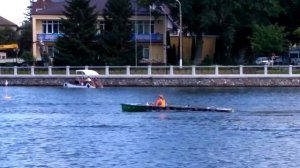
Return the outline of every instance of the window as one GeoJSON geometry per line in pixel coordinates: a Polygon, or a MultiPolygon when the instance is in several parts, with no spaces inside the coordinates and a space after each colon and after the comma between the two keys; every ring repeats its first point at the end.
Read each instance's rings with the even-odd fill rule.
{"type": "Polygon", "coordinates": [[[149,59],[149,49],[150,48],[147,47],[143,48],[143,59],[149,59]]]}
{"type": "Polygon", "coordinates": [[[101,31],[102,33],[104,29],[105,31],[105,22],[103,21],[99,21],[98,26],[98,30],[97,34],[101,34],[101,31]]]}
{"type": "Polygon", "coordinates": [[[99,24],[99,29],[101,30],[105,30],[105,22],[104,21],[100,21],[99,24]]]}
{"type": "Polygon", "coordinates": [[[42,29],[43,33],[47,34],[60,33],[60,29],[61,25],[60,21],[56,20],[46,20],[42,21],[42,29]]]}
{"type": "Polygon", "coordinates": [[[154,33],[154,21],[151,21],[151,25],[150,27],[149,21],[137,21],[136,23],[137,25],[135,26],[137,30],[135,31],[139,34],[149,34],[149,32],[154,33]],[[150,30],[151,27],[151,32],[150,30]]]}
{"type": "Polygon", "coordinates": [[[137,34],[144,34],[144,31],[143,26],[144,26],[142,21],[138,21],[137,25],[136,28],[137,26],[137,31],[135,31],[139,33],[137,34]]]}
{"type": "Polygon", "coordinates": [[[53,21],[53,32],[55,33],[59,33],[60,32],[59,29],[59,23],[60,25],[59,21],[53,21]]]}

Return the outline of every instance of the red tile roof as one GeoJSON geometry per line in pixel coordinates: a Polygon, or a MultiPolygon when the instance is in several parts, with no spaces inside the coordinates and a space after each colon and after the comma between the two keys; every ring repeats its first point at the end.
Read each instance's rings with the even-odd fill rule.
{"type": "MultiPolygon", "coordinates": [[[[35,2],[33,2],[32,9],[32,15],[62,15],[64,10],[64,7],[66,4],[65,0],[38,0],[35,2]]],[[[95,6],[96,8],[96,12],[97,12],[101,15],[104,8],[105,8],[106,2],[109,0],[90,0],[91,6],[95,6]]],[[[138,7],[137,10],[137,15],[149,15],[149,9],[147,8],[138,7]]],[[[134,2],[137,0],[131,0],[133,10],[137,9],[136,8],[136,6],[134,2]]]]}
{"type": "Polygon", "coordinates": [[[64,1],[60,1],[44,0],[37,0],[37,1],[32,3],[32,15],[58,15],[62,14],[62,13],[64,9],[65,2],[64,1]]]}

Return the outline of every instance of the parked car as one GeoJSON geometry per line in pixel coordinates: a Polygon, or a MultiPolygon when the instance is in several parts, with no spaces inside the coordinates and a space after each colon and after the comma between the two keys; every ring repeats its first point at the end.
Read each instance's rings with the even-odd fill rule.
{"type": "Polygon", "coordinates": [[[255,62],[257,65],[273,65],[273,60],[269,60],[268,57],[258,57],[255,62]]]}

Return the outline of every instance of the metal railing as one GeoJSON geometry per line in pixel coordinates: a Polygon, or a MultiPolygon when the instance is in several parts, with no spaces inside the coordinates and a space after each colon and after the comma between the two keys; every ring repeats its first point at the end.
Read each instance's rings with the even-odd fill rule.
{"type": "Polygon", "coordinates": [[[199,76],[232,76],[236,77],[259,76],[295,76],[300,75],[300,66],[287,65],[273,66],[246,66],[242,65],[238,66],[225,66],[215,65],[213,66],[181,66],[183,67],[175,66],[76,66],[78,67],[72,66],[29,66],[25,67],[21,66],[7,67],[0,67],[0,76],[31,76],[40,75],[47,76],[69,76],[76,75],[76,70],[83,69],[88,69],[97,71],[101,76],[125,76],[129,77],[130,76],[134,77],[143,76],[188,76],[192,77],[199,76]]]}

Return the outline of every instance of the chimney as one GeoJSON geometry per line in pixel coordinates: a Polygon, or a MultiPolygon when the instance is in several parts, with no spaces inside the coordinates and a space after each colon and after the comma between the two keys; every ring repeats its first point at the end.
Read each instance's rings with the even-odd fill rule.
{"type": "Polygon", "coordinates": [[[43,9],[46,9],[46,5],[45,0],[43,0],[43,9]]]}

